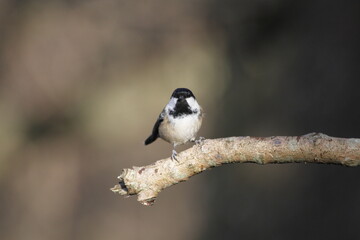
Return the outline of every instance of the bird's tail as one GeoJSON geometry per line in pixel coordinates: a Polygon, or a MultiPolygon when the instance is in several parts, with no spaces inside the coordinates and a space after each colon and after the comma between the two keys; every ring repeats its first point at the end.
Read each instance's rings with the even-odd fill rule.
{"type": "Polygon", "coordinates": [[[151,144],[153,142],[159,137],[157,136],[152,134],[152,135],[149,136],[145,141],[145,145],[151,144]]]}

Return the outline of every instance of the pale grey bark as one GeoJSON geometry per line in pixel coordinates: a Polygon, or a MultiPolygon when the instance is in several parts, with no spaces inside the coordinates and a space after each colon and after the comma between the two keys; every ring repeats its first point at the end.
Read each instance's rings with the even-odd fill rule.
{"type": "Polygon", "coordinates": [[[160,160],[150,165],[141,167],[134,167],[130,169],[124,169],[119,177],[119,183],[110,190],[123,196],[138,195],[138,201],[145,205],[152,205],[160,191],[165,188],[186,180],[192,176],[201,172],[209,168],[219,166],[225,163],[243,163],[248,162],[260,164],[279,163],[297,163],[301,162],[312,163],[335,164],[354,167],[360,165],[360,139],[335,138],[319,133],[313,133],[301,136],[277,136],[261,138],[259,137],[234,137],[215,139],[208,139],[199,144],[195,145],[191,148],[179,153],[176,161],[169,158],[160,160]]]}

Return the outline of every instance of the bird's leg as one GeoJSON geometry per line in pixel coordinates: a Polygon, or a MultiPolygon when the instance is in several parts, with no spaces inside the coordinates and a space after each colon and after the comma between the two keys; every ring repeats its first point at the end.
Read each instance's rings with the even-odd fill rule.
{"type": "Polygon", "coordinates": [[[177,153],[173,148],[171,158],[173,160],[179,161],[177,159],[177,153]]]}
{"type": "Polygon", "coordinates": [[[177,157],[177,153],[175,149],[175,148],[176,147],[174,143],[171,157],[171,159],[177,161],[178,163],[177,157]]]}

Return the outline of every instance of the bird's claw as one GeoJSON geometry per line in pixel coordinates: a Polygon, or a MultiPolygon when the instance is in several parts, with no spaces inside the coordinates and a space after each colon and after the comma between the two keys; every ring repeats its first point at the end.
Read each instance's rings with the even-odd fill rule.
{"type": "Polygon", "coordinates": [[[194,141],[196,143],[194,144],[199,144],[204,143],[202,142],[206,139],[203,137],[199,137],[199,139],[194,141]]]}
{"type": "Polygon", "coordinates": [[[177,153],[174,149],[172,152],[171,159],[177,161],[178,163],[177,154],[177,153]]]}

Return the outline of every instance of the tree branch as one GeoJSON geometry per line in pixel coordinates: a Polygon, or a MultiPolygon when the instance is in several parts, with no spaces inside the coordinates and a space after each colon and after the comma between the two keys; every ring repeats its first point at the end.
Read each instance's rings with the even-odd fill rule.
{"type": "Polygon", "coordinates": [[[170,186],[186,180],[192,176],[213,167],[220,166],[226,163],[243,163],[248,162],[260,164],[279,163],[314,163],[337,164],[347,166],[360,166],[360,139],[350,139],[330,137],[324,134],[318,133],[312,133],[307,135],[291,137],[287,136],[259,137],[234,137],[215,139],[208,139],[197,145],[178,154],[178,162],[169,158],[156,161],[154,164],[142,167],[134,167],[131,169],[124,169],[119,177],[119,183],[110,190],[123,196],[138,195],[138,201],[145,205],[152,205],[160,191],[170,186]]]}

